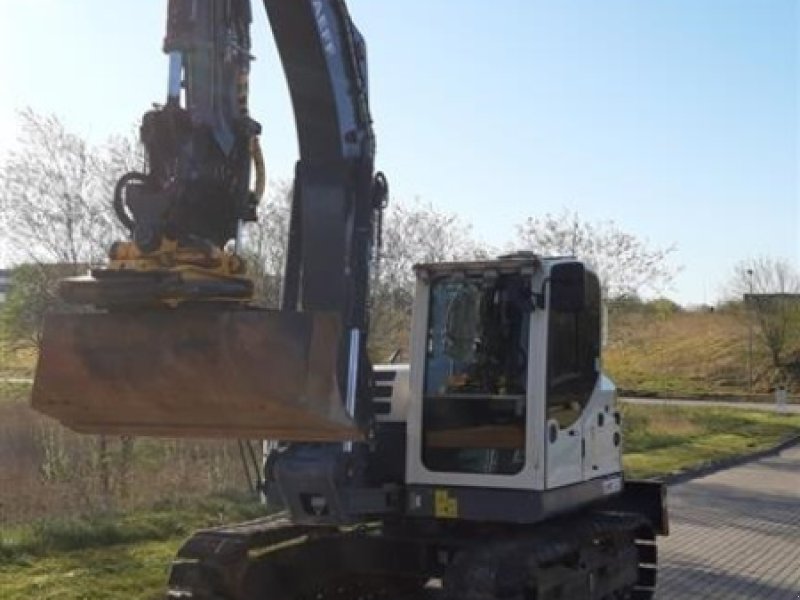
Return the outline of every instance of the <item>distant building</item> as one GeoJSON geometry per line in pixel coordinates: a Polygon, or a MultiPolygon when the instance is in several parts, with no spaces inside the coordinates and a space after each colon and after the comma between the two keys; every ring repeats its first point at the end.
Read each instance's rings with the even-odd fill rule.
{"type": "Polygon", "coordinates": [[[7,269],[0,269],[0,304],[4,303],[10,290],[11,271],[7,269]]]}

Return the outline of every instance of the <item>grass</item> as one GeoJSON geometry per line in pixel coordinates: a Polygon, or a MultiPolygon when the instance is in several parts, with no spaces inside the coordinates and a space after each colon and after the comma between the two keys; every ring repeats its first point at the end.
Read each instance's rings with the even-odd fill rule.
{"type": "Polygon", "coordinates": [[[0,378],[29,378],[33,374],[37,358],[37,354],[35,350],[29,348],[17,350],[10,349],[4,341],[0,339],[0,378]]]}
{"type": "Polygon", "coordinates": [[[656,477],[678,472],[707,462],[739,456],[768,448],[792,436],[800,434],[800,415],[785,415],[762,411],[750,411],[726,408],[671,406],[624,405],[622,409],[624,421],[624,464],[627,476],[638,478],[656,477]]]}
{"type": "Polygon", "coordinates": [[[0,565],[24,564],[32,559],[70,551],[142,542],[162,541],[189,535],[194,529],[256,518],[264,514],[264,508],[253,497],[232,493],[215,495],[205,499],[183,502],[162,502],[147,510],[138,510],[125,513],[109,513],[92,516],[38,520],[32,523],[4,529],[0,538],[0,565]]]}
{"type": "Polygon", "coordinates": [[[101,598],[151,599],[162,598],[169,566],[183,540],[193,531],[200,528],[252,519],[264,514],[264,508],[251,498],[239,495],[220,495],[197,502],[187,503],[165,503],[147,511],[137,511],[125,514],[109,514],[96,517],[38,521],[33,524],[3,531],[0,546],[0,595],[4,600],[51,599],[79,600],[101,598]]]}
{"type": "MultiPolygon", "coordinates": [[[[609,343],[604,352],[604,366],[620,389],[640,395],[669,396],[743,395],[748,393],[748,332],[746,320],[740,315],[723,313],[692,313],[686,312],[660,318],[639,314],[624,314],[615,316],[609,326],[609,343]]],[[[756,338],[753,349],[753,368],[756,392],[767,392],[772,372],[769,359],[760,341],[756,338]]]]}
{"type": "Polygon", "coordinates": [[[29,399],[32,386],[31,383],[25,382],[12,382],[0,380],[0,403],[5,402],[27,402],[29,399]]]}
{"type": "Polygon", "coordinates": [[[154,600],[164,598],[164,588],[169,566],[181,542],[177,537],[168,540],[116,546],[49,556],[26,565],[0,565],[0,596],[7,600],[87,600],[115,598],[154,600]]]}

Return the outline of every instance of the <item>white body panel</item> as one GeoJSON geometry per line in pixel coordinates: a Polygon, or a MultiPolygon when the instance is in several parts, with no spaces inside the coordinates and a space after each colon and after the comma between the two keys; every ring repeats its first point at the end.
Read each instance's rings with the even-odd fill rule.
{"type": "Polygon", "coordinates": [[[583,462],[583,480],[587,480],[621,471],[621,440],[622,436],[621,421],[616,404],[616,389],[612,381],[602,374],[589,404],[584,412],[583,420],[583,435],[586,442],[586,452],[583,462]]]}
{"type": "Polygon", "coordinates": [[[553,488],[571,484],[583,480],[582,433],[581,419],[575,423],[562,429],[555,420],[550,420],[547,425],[548,439],[546,454],[546,488],[553,488]],[[557,428],[558,432],[555,442],[549,442],[549,432],[551,427],[557,428]]]}
{"type": "Polygon", "coordinates": [[[563,428],[558,427],[558,423],[551,420],[548,424],[548,432],[551,425],[559,428],[556,442],[547,444],[547,454],[546,488],[550,489],[603,476],[621,471],[621,428],[618,422],[616,403],[616,388],[608,377],[601,375],[588,403],[575,423],[563,428]]]}

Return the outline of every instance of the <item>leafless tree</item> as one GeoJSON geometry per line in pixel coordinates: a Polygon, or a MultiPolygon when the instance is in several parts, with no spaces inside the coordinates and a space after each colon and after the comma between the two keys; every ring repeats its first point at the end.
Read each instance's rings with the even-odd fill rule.
{"type": "MultiPolygon", "coordinates": [[[[411,204],[394,203],[386,213],[382,236],[383,242],[379,262],[373,265],[371,309],[371,347],[377,360],[383,360],[397,348],[406,348],[414,280],[413,267],[416,263],[463,259],[486,255],[472,237],[471,227],[456,215],[439,212],[429,204],[416,202],[411,204]]],[[[259,221],[247,227],[244,238],[244,255],[248,263],[248,269],[255,279],[257,299],[263,304],[273,307],[278,305],[287,244],[292,188],[287,181],[272,184],[271,191],[259,210],[259,221]]]]}
{"type": "Polygon", "coordinates": [[[437,211],[432,204],[418,201],[409,204],[397,203],[391,205],[386,214],[380,263],[376,272],[378,292],[412,293],[414,280],[413,265],[420,263],[452,261],[486,257],[488,253],[474,238],[471,226],[456,214],[437,211]]]}
{"type": "Polygon", "coordinates": [[[143,155],[138,143],[131,137],[115,136],[99,147],[93,146],[80,136],[69,131],[57,117],[38,114],[29,108],[19,113],[22,134],[17,148],[9,153],[0,165],[0,222],[5,233],[1,242],[14,262],[25,266],[15,270],[13,291],[1,314],[3,335],[16,343],[31,343],[38,347],[44,314],[61,306],[56,290],[58,279],[76,274],[90,265],[103,261],[112,242],[127,236],[112,213],[111,199],[116,179],[126,171],[142,167],[143,155]]]}
{"type": "Polygon", "coordinates": [[[285,181],[279,181],[272,184],[266,198],[259,208],[258,221],[247,226],[243,241],[244,248],[243,253],[248,265],[248,271],[255,280],[257,300],[268,307],[277,307],[280,299],[280,289],[284,268],[286,247],[288,243],[289,218],[292,194],[292,185],[285,181]]]}
{"type": "Polygon", "coordinates": [[[652,246],[646,241],[620,228],[612,221],[589,222],[581,219],[577,213],[564,212],[557,215],[547,213],[543,217],[529,218],[517,228],[515,249],[529,249],[540,254],[574,256],[586,261],[599,271],[605,297],[611,299],[627,296],[641,296],[645,294],[663,292],[679,270],[669,260],[675,250],[674,246],[662,248],[652,246]]]}
{"type": "MultiPolygon", "coordinates": [[[[111,208],[112,193],[117,178],[132,168],[142,169],[143,157],[139,146],[133,139],[119,136],[110,139],[103,146],[95,147],[80,136],[69,131],[56,116],[39,114],[28,108],[20,113],[22,135],[18,148],[9,153],[0,166],[0,223],[5,233],[1,241],[12,260],[23,265],[14,272],[15,285],[0,317],[1,332],[6,340],[17,344],[27,340],[37,347],[41,341],[41,330],[45,314],[61,305],[56,289],[58,279],[76,274],[88,265],[102,263],[112,242],[126,237],[111,208]]],[[[97,436],[96,467],[104,498],[109,498],[113,468],[108,436],[97,436]]],[[[132,459],[133,439],[123,442],[120,471],[127,474],[132,459]]]]}
{"type": "Polygon", "coordinates": [[[800,272],[786,259],[763,256],[739,262],[734,268],[728,286],[728,295],[733,299],[743,298],[747,300],[746,305],[757,326],[761,340],[769,352],[773,368],[778,369],[783,366],[783,354],[789,343],[800,334],[800,272]]]}
{"type": "Polygon", "coordinates": [[[112,241],[124,236],[110,208],[113,183],[136,157],[135,143],[123,138],[114,138],[101,148],[94,147],[81,137],[69,131],[57,117],[38,114],[29,108],[20,113],[22,135],[18,148],[10,152],[0,166],[0,220],[6,232],[4,241],[7,251],[16,262],[82,265],[98,263],[103,260],[112,241]]]}
{"type": "Polygon", "coordinates": [[[471,227],[456,214],[437,211],[432,204],[416,201],[412,203],[393,203],[387,211],[385,219],[380,260],[374,271],[372,290],[370,345],[373,359],[377,361],[385,360],[398,350],[403,351],[407,350],[414,285],[413,265],[421,263],[463,260],[488,257],[489,252],[475,240],[471,227]]]}

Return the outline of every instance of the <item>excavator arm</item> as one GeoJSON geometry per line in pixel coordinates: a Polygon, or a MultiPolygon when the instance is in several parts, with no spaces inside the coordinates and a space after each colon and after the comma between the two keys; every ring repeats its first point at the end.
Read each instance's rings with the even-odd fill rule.
{"type": "Polygon", "coordinates": [[[147,174],[129,174],[117,187],[113,205],[121,220],[132,232],[133,241],[143,253],[157,250],[166,238],[177,240],[181,246],[207,241],[220,248],[236,236],[239,222],[254,221],[258,194],[250,191],[251,163],[255,156],[259,180],[256,187],[261,191],[263,174],[260,156],[256,149],[261,126],[248,116],[248,94],[250,63],[250,25],[252,19],[249,0],[230,0],[226,2],[197,2],[189,0],[170,0],[164,49],[169,56],[168,91],[165,105],[145,113],[141,128],[141,138],[147,154],[149,167],[147,174]]]}
{"type": "Polygon", "coordinates": [[[140,134],[149,160],[147,172],[123,175],[115,191],[114,208],[131,237],[113,246],[109,264],[85,277],[63,281],[62,292],[68,300],[96,308],[90,313],[55,315],[47,321],[33,395],[33,406],[79,431],[128,433],[138,435],[251,437],[310,442],[361,439],[370,427],[369,393],[371,368],[365,354],[369,273],[378,213],[386,203],[386,178],[374,174],[375,141],[369,112],[365,45],[342,0],[264,0],[265,7],[285,73],[295,112],[300,153],[296,168],[281,310],[258,309],[250,301],[252,284],[238,255],[241,223],[253,220],[265,176],[258,144],[259,124],[250,117],[248,103],[251,9],[249,0],[169,0],[165,51],[169,58],[167,101],[144,115],[140,134]]]}
{"type": "MultiPolygon", "coordinates": [[[[369,106],[365,41],[353,23],[343,0],[313,0],[300,2],[265,0],[268,17],[284,68],[294,109],[300,154],[296,168],[282,307],[286,311],[333,312],[339,315],[345,332],[339,346],[341,391],[350,413],[364,426],[370,415],[357,407],[356,397],[366,395],[370,367],[366,361],[367,305],[370,261],[373,251],[376,227],[375,216],[384,208],[388,192],[386,180],[382,173],[374,174],[375,140],[369,106]]],[[[370,403],[361,403],[362,410],[370,403]]]]}

